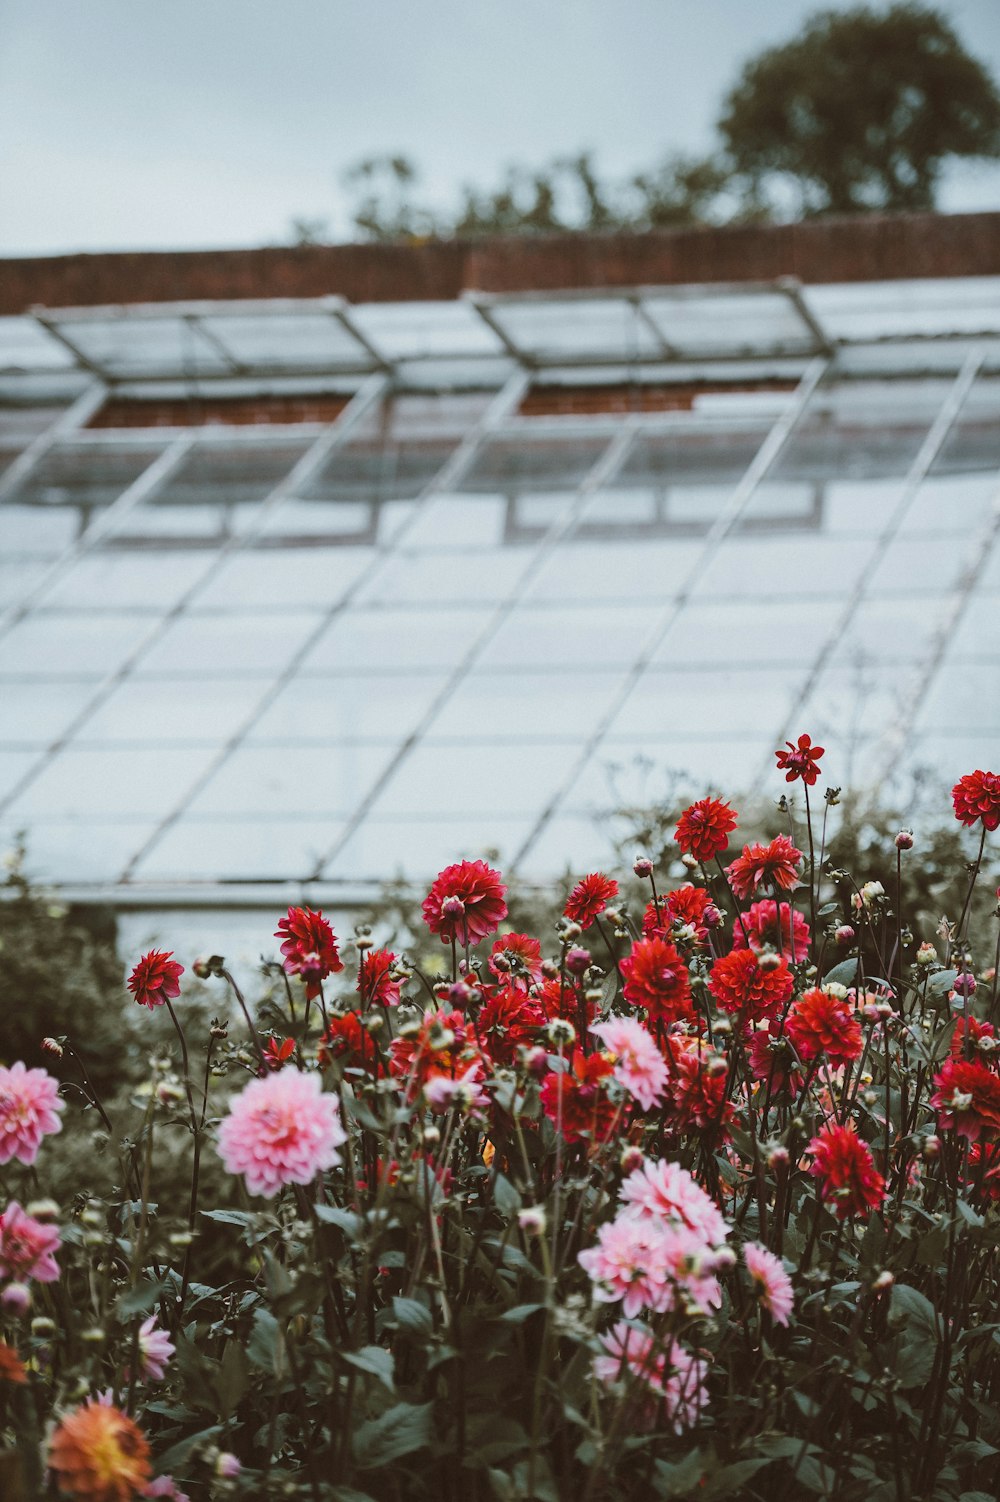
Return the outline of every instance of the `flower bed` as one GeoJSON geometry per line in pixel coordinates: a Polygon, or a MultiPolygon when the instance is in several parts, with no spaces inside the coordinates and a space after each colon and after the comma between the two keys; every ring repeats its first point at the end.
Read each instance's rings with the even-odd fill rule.
{"type": "Polygon", "coordinates": [[[1000,777],[975,771],[954,788],[955,817],[980,835],[962,909],[920,942],[899,902],[914,836],[895,836],[896,889],[828,869],[825,820],[811,817],[822,750],[804,735],[777,756],[788,783],[802,782],[806,816],[765,841],[735,842],[738,814],[721,798],[703,797],[683,812],[674,834],[687,879],[665,884],[647,857],[635,860],[638,906],[607,873],[589,873],[570,890],[555,935],[508,932],[505,882],[485,861],[462,861],[439,873],[422,907],[442,963],[424,966],[376,945],[364,924],[342,945],[323,914],[295,907],[279,922],[281,1007],[253,1008],[218,955],[189,967],[233,1012],[196,1038],[186,1021],[182,965],[169,950],[144,954],[127,979],[135,1003],[170,1015],[174,1054],[154,1057],[128,1119],[113,1120],[89,1080],[86,1039],[46,1039],[52,1066],[75,1071],[71,1105],[48,1069],[1,1067],[0,1384],[8,1497],[49,1495],[126,1502],[135,1497],[277,1496],[340,1502],[464,1499],[777,1498],[992,1498],[1000,1482],[1000,1415],[996,1412],[1000,1125],[995,956],[971,953],[968,918],[989,832],[1000,827],[1000,777]],[[81,1129],[81,1102],[112,1143],[117,1189],[58,1205],[46,1197],[46,1137],[81,1129]],[[182,1150],[184,1202],[162,1200],[157,1175],[182,1150]]]}

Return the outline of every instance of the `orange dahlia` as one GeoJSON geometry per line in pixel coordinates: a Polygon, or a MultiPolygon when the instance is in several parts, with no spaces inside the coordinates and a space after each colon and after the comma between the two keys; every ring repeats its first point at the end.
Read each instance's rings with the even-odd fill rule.
{"type": "Polygon", "coordinates": [[[152,1478],[149,1446],[141,1430],[133,1420],[108,1401],[89,1400],[67,1415],[52,1437],[49,1452],[49,1465],[64,1495],[90,1502],[130,1502],[152,1478]]]}

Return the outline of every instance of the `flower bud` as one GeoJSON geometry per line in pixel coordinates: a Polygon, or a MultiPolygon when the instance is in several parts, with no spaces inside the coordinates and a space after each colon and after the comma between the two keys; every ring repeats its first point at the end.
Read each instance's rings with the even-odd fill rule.
{"type": "Polygon", "coordinates": [[[699,863],[696,857],[690,853],[684,853],[681,858],[681,862],[688,871],[697,871],[699,863]]]}
{"type": "Polygon", "coordinates": [[[26,1207],[27,1214],[39,1221],[48,1222],[57,1220],[60,1215],[60,1207],[54,1199],[48,1198],[42,1198],[28,1203],[26,1207]]]}
{"type": "Polygon", "coordinates": [[[220,1451],[216,1457],[214,1469],[218,1478],[227,1480],[236,1479],[242,1471],[242,1465],[238,1458],[231,1452],[220,1451]]]}
{"type": "Polygon", "coordinates": [[[641,879],[649,878],[652,874],[654,868],[651,860],[645,856],[637,856],[634,862],[633,869],[636,876],[641,879]]]}
{"type": "Polygon", "coordinates": [[[545,1234],[547,1221],[544,1209],[540,1206],[534,1206],[521,1209],[518,1214],[518,1223],[520,1228],[526,1235],[539,1237],[545,1234]]]}
{"type": "Polygon", "coordinates": [[[43,1051],[52,1055],[57,1058],[61,1058],[64,1053],[63,1045],[56,1039],[52,1037],[46,1037],[41,1040],[40,1045],[43,1051]]]}
{"type": "Polygon", "coordinates": [[[571,947],[566,956],[566,968],[573,974],[579,976],[585,973],[590,966],[591,956],[589,951],[580,947],[571,947]]]}
{"type": "Polygon", "coordinates": [[[892,1287],[895,1281],[893,1273],[886,1268],[878,1274],[871,1285],[873,1293],[881,1293],[892,1287]]]}
{"type": "Polygon", "coordinates": [[[53,1320],[44,1316],[37,1316],[31,1322],[31,1334],[37,1338],[48,1339],[56,1333],[56,1326],[53,1320]]]}
{"type": "Polygon", "coordinates": [[[768,1166],[773,1169],[785,1168],[788,1164],[790,1155],[787,1148],[781,1144],[777,1144],[767,1150],[766,1159],[768,1166]]]}
{"type": "Polygon", "coordinates": [[[939,1155],[941,1150],[941,1140],[936,1134],[930,1134],[924,1140],[922,1151],[923,1157],[928,1160],[936,1159],[939,1155]]]}
{"type": "Polygon", "coordinates": [[[908,829],[902,829],[896,834],[894,842],[898,851],[907,851],[913,848],[914,841],[913,832],[908,829]]]}
{"type": "Polygon", "coordinates": [[[922,942],[918,948],[915,957],[915,962],[920,965],[927,966],[936,963],[938,956],[935,948],[930,942],[922,942]]]}
{"type": "Polygon", "coordinates": [[[977,983],[974,975],[968,972],[963,972],[956,976],[953,986],[953,991],[956,995],[963,996],[970,996],[974,994],[977,988],[977,983]]]}
{"type": "Polygon", "coordinates": [[[546,1051],[541,1045],[524,1050],[522,1054],[523,1065],[527,1072],[538,1077],[544,1074],[548,1068],[546,1051]]]}
{"type": "Polygon", "coordinates": [[[702,922],[705,927],[712,929],[720,927],[725,921],[723,913],[719,907],[710,901],[705,907],[702,914],[702,922]]]}
{"type": "Polygon", "coordinates": [[[622,1173],[627,1175],[641,1167],[645,1160],[645,1155],[640,1147],[635,1144],[626,1144],[621,1152],[620,1165],[622,1173]]]}
{"type": "Polygon", "coordinates": [[[835,934],[835,939],[838,944],[846,946],[850,944],[854,941],[856,936],[855,930],[850,924],[842,924],[837,927],[835,934]]]}
{"type": "Polygon", "coordinates": [[[776,951],[768,949],[761,952],[757,957],[757,965],[759,970],[766,972],[774,971],[781,967],[782,957],[776,951]]]}
{"type": "Polygon", "coordinates": [[[21,1282],[12,1282],[5,1287],[0,1295],[0,1305],[6,1314],[16,1318],[24,1315],[31,1308],[32,1298],[30,1287],[26,1284],[21,1282]]]}
{"type": "Polygon", "coordinates": [[[550,1021],[546,1029],[546,1037],[553,1047],[570,1047],[576,1042],[576,1031],[572,1024],[565,1019],[557,1018],[550,1021]]]}

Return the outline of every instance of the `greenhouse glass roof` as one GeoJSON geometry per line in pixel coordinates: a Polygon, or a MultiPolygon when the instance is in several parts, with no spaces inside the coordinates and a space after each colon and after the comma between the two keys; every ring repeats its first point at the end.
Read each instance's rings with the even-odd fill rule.
{"type": "Polygon", "coordinates": [[[617,806],[655,801],[680,773],[696,792],[759,787],[783,738],[806,728],[827,746],[832,779],[871,788],[919,763],[948,778],[990,760],[1000,726],[1000,278],[804,287],[791,283],[468,296],[454,302],[351,305],[338,298],[52,310],[0,321],[0,839],[27,831],[32,868],[64,888],[139,903],[220,894],[251,901],[280,884],[348,894],[397,873],[420,881],[450,860],[491,850],[526,879],[608,860],[617,806]],[[334,398],[329,420],[205,421],[199,403],[317,396],[334,398]]]}

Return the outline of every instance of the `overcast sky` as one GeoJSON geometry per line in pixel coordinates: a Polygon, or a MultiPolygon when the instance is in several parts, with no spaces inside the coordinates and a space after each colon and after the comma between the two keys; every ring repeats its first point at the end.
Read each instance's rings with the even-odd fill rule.
{"type": "MultiPolygon", "coordinates": [[[[709,150],[720,99],[747,56],[794,33],[816,6],[803,0],[268,0],[0,0],[0,254],[27,254],[98,249],[238,246],[286,242],[293,216],[326,218],[337,238],[348,233],[347,203],[338,181],[344,169],[368,154],[403,150],[422,166],[425,197],[447,206],[463,181],[491,186],[510,162],[536,164],[556,155],[592,148],[602,172],[615,177],[651,164],[668,149],[709,150]]],[[[968,48],[1000,76],[1000,0],[946,0],[942,6],[968,48]]],[[[946,210],[1000,208],[1000,168],[981,164],[953,170],[941,199],[946,210]]]]}

